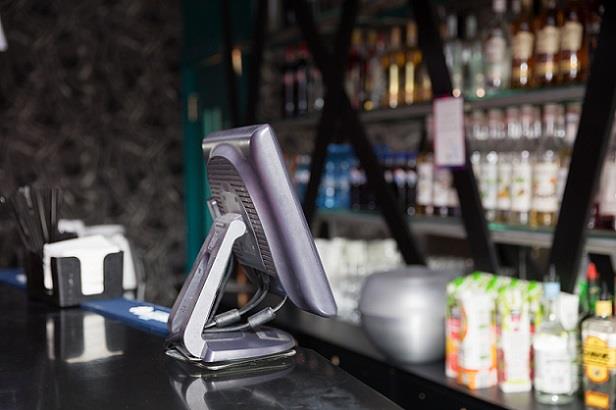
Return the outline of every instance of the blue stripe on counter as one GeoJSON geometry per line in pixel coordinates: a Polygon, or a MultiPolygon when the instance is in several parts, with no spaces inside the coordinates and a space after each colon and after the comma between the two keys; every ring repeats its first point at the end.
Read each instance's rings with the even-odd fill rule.
{"type": "Polygon", "coordinates": [[[167,321],[170,309],[165,307],[145,302],[130,300],[122,298],[101,300],[85,302],[80,305],[83,309],[95,312],[103,316],[118,320],[127,325],[156,334],[164,336],[168,335],[167,325],[167,321]]]}
{"type": "Polygon", "coordinates": [[[26,278],[21,269],[17,268],[0,268],[0,283],[5,283],[11,286],[18,288],[25,289],[26,287],[26,278]]]}
{"type": "MultiPolygon", "coordinates": [[[[169,308],[145,302],[130,300],[122,298],[99,300],[85,302],[80,305],[83,309],[95,312],[103,316],[115,319],[120,321],[127,325],[159,335],[165,336],[168,334],[167,325],[167,321],[170,310],[169,308]]],[[[17,288],[26,289],[26,279],[21,269],[14,268],[12,269],[0,269],[0,283],[4,283],[17,288]]]]}

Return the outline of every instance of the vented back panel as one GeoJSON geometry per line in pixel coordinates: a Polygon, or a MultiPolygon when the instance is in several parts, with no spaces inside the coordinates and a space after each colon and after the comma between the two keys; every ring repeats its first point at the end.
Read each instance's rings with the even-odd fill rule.
{"type": "Polygon", "coordinates": [[[231,190],[240,200],[245,212],[246,223],[249,224],[248,232],[252,231],[256,240],[260,259],[262,260],[263,266],[255,266],[254,260],[250,260],[246,255],[245,248],[243,252],[239,249],[240,244],[237,241],[234,247],[234,253],[240,263],[261,270],[264,266],[266,273],[275,276],[276,272],[271,253],[263,228],[252,200],[242,180],[234,166],[226,159],[222,157],[214,157],[209,159],[207,164],[208,178],[212,195],[218,204],[222,213],[233,212],[229,209],[225,209],[225,202],[223,196],[223,192],[231,190]]]}

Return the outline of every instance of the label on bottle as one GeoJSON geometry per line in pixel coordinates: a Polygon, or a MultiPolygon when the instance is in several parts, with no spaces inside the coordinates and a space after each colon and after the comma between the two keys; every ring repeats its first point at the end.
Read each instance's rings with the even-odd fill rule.
{"type": "Polygon", "coordinates": [[[561,51],[562,50],[575,52],[581,49],[583,34],[583,25],[579,22],[574,21],[570,21],[565,23],[561,29],[560,38],[561,36],[560,47],[561,51]]]}
{"type": "Polygon", "coordinates": [[[531,164],[527,163],[516,163],[512,168],[511,194],[512,210],[516,212],[529,212],[531,208],[532,174],[531,164]]]}
{"type": "Polygon", "coordinates": [[[533,192],[532,207],[535,211],[542,212],[556,212],[558,207],[557,188],[559,166],[554,162],[540,162],[535,165],[533,181],[533,192]]]}
{"type": "Polygon", "coordinates": [[[418,176],[417,183],[417,199],[416,201],[418,205],[428,206],[432,204],[433,178],[433,165],[431,161],[424,162],[417,163],[417,172],[418,176]]]}
{"type": "Polygon", "coordinates": [[[601,215],[616,215],[616,162],[610,161],[605,164],[603,172],[602,184],[600,194],[600,200],[599,207],[601,215]]]}
{"type": "Polygon", "coordinates": [[[485,209],[490,210],[496,209],[498,194],[498,169],[496,163],[485,162],[481,167],[480,184],[482,202],[485,209]]]}
{"type": "Polygon", "coordinates": [[[524,61],[529,59],[532,55],[534,42],[534,36],[531,32],[525,31],[520,31],[513,37],[512,42],[512,50],[513,58],[524,61]]]}
{"type": "Polygon", "coordinates": [[[584,375],[587,387],[585,391],[584,399],[587,406],[597,408],[606,409],[610,408],[610,400],[609,396],[610,388],[610,380],[614,375],[614,371],[616,368],[616,335],[607,333],[603,331],[592,330],[592,322],[588,324],[591,328],[584,327],[582,332],[583,340],[583,352],[582,356],[583,360],[584,375]]]}
{"type": "Polygon", "coordinates": [[[506,211],[511,209],[511,205],[511,191],[510,191],[512,179],[512,166],[511,162],[507,161],[501,161],[498,165],[498,180],[497,187],[498,191],[497,196],[497,209],[506,211]]]}
{"type": "Polygon", "coordinates": [[[535,376],[534,384],[535,389],[543,393],[556,394],[572,394],[574,385],[573,380],[574,374],[571,369],[575,362],[573,356],[570,351],[567,333],[560,335],[538,334],[535,339],[534,344],[535,376]]]}
{"type": "Polygon", "coordinates": [[[559,48],[559,31],[557,27],[551,26],[546,26],[537,32],[537,54],[545,54],[552,55],[557,53],[559,48]]]}
{"type": "Polygon", "coordinates": [[[433,205],[436,207],[446,207],[448,204],[449,190],[451,183],[451,174],[449,170],[444,168],[437,168],[434,175],[433,198],[433,205]]]}

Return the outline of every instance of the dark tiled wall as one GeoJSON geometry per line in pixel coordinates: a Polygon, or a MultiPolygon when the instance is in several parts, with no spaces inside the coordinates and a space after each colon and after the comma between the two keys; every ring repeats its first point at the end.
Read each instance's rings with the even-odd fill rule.
{"type": "MultiPolygon", "coordinates": [[[[25,183],[60,186],[66,193],[65,216],[83,218],[89,224],[122,223],[139,251],[143,254],[148,278],[147,299],[170,304],[174,298],[173,283],[175,276],[184,269],[184,234],[179,77],[181,19],[180,2],[159,0],[50,0],[15,0],[0,2],[0,14],[9,45],[8,51],[0,54],[0,192],[8,192],[25,183]]],[[[0,266],[13,261],[14,240],[9,238],[7,223],[0,222],[0,266]]]]}

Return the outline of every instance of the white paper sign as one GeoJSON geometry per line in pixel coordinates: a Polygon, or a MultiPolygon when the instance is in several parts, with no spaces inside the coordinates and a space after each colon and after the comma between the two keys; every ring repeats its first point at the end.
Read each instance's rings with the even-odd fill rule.
{"type": "Polygon", "coordinates": [[[0,51],[6,51],[6,50],[8,46],[4,32],[2,26],[1,19],[0,21],[0,51]]]}
{"type": "Polygon", "coordinates": [[[465,150],[464,127],[463,102],[462,98],[447,97],[435,99],[433,108],[434,114],[434,137],[435,165],[443,167],[461,167],[465,165],[465,150]]]}

